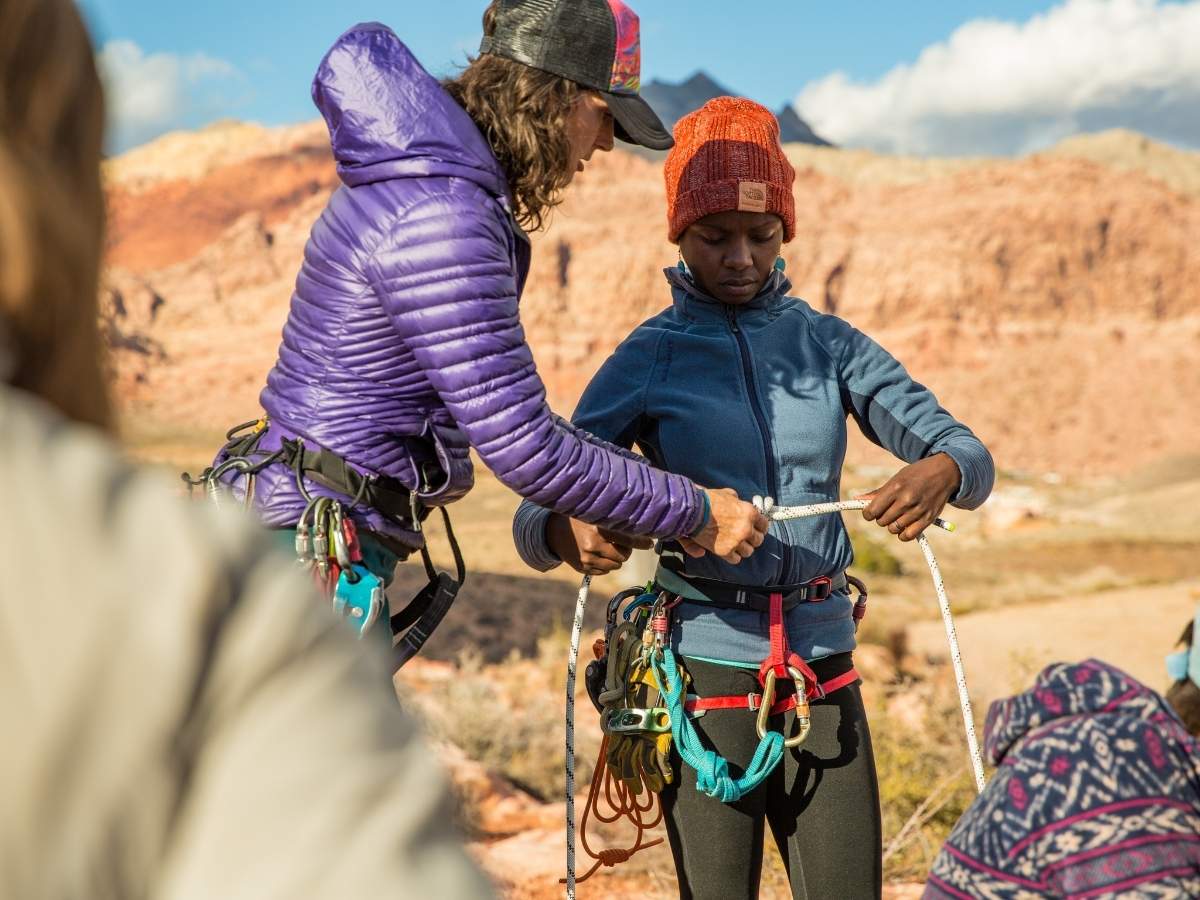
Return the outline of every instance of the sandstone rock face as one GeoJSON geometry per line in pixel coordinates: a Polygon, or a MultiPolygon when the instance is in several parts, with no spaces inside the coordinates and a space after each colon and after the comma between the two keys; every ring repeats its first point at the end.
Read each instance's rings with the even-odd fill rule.
{"type": "MultiPolygon", "coordinates": [[[[798,233],[784,253],[794,294],[872,334],[982,436],[1004,469],[1093,473],[1125,469],[1164,455],[1194,452],[1200,432],[1194,399],[1200,394],[1200,256],[1193,248],[1200,226],[1200,204],[1189,186],[1200,183],[1200,156],[1143,145],[1143,139],[1110,135],[1023,160],[897,160],[856,152],[788,147],[797,168],[798,233]]],[[[337,181],[321,130],[309,125],[276,133],[230,134],[216,153],[211,135],[195,135],[197,163],[186,152],[186,136],[173,136],[169,154],[140,151],[151,174],[139,177],[135,159],[116,160],[110,180],[110,241],[105,296],[106,321],[114,324],[115,378],[128,415],[190,430],[215,429],[256,415],[256,396],[272,363],[307,232],[337,181]]],[[[535,236],[534,267],[522,306],[523,321],[554,405],[565,413],[606,355],[637,324],[670,302],[660,270],[677,262],[676,249],[665,240],[665,201],[659,164],[617,151],[594,160],[544,233],[535,236]]],[[[859,442],[854,457],[879,461],[883,454],[859,442]]]]}

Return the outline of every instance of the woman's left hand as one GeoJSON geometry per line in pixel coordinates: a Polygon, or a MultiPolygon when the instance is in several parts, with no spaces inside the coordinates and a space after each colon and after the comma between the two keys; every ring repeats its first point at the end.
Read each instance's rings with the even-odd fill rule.
{"type": "Polygon", "coordinates": [[[882,486],[859,497],[870,501],[863,511],[864,518],[886,528],[902,541],[914,541],[939,515],[947,502],[957,491],[961,482],[961,474],[956,463],[946,453],[939,453],[904,467],[882,486]]]}

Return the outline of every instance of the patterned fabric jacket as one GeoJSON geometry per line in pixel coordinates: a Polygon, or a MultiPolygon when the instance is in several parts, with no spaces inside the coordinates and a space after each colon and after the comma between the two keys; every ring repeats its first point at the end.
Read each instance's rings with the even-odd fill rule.
{"type": "Polygon", "coordinates": [[[1079,665],[1056,664],[1045,669],[1029,692],[993,704],[988,714],[986,746],[991,761],[1000,767],[989,785],[955,827],[932,868],[924,897],[928,900],[951,898],[994,898],[1000,900],[1043,898],[1200,898],[1200,741],[1190,735],[1163,698],[1113,667],[1091,659],[1079,665]]]}
{"type": "MultiPolygon", "coordinates": [[[[342,185],[334,194],[312,230],[292,299],[278,359],[260,399],[272,422],[261,448],[269,451],[295,435],[338,453],[361,471],[392,476],[411,488],[418,486],[420,469],[436,460],[438,480],[420,493],[428,504],[442,505],[462,497],[474,483],[469,448],[512,490],[540,504],[593,523],[664,538],[689,533],[699,524],[703,501],[690,480],[654,469],[634,454],[607,446],[551,415],[518,315],[518,300],[529,268],[530,244],[513,219],[505,176],[478,128],[388,28],[366,23],[345,33],[322,61],[313,85],[313,97],[327,122],[342,185]]],[[[305,504],[290,472],[278,465],[259,476],[254,501],[268,525],[294,526],[305,504]]],[[[365,509],[355,511],[362,524],[418,547],[422,538],[365,509]]]]}

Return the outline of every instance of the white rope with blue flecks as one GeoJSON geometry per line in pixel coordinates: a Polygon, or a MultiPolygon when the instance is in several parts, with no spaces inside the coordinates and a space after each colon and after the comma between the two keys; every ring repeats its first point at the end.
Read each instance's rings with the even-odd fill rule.
{"type": "MultiPolygon", "coordinates": [[[[578,658],[584,616],[590,585],[590,576],[584,576],[578,593],[569,652],[566,697],[566,766],[567,900],[576,900],[575,844],[575,756],[574,747],[575,725],[575,689],[578,658]]],[[[986,783],[958,641],[949,602],[936,560],[926,537],[922,533],[917,540],[930,570],[946,630],[977,791],[982,792],[986,783]]],[[[863,509],[868,503],[861,500],[833,502],[790,507],[777,507],[771,498],[754,497],[754,505],[770,519],[778,521],[863,509]]],[[[933,524],[947,531],[955,531],[953,524],[938,517],[933,524]]]]}

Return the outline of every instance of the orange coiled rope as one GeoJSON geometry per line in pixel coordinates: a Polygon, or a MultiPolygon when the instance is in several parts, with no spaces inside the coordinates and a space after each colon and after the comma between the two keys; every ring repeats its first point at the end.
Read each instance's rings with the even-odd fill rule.
{"type": "MultiPolygon", "coordinates": [[[[606,762],[608,739],[606,734],[601,744],[586,803],[579,826],[579,839],[585,854],[596,862],[587,872],[576,879],[576,883],[581,883],[589,878],[602,866],[612,867],[629,860],[635,853],[662,843],[662,837],[645,842],[646,833],[661,822],[663,814],[660,798],[656,793],[646,790],[646,802],[642,805],[625,784],[616,778],[606,762]],[[612,824],[626,818],[636,829],[636,838],[632,846],[627,848],[610,848],[593,851],[588,842],[587,829],[589,818],[605,824],[612,824]],[[610,813],[606,815],[600,805],[602,793],[610,813]],[[657,812],[652,821],[645,821],[645,816],[656,808],[657,812]]],[[[566,879],[560,879],[560,883],[566,883],[566,879]]]]}

